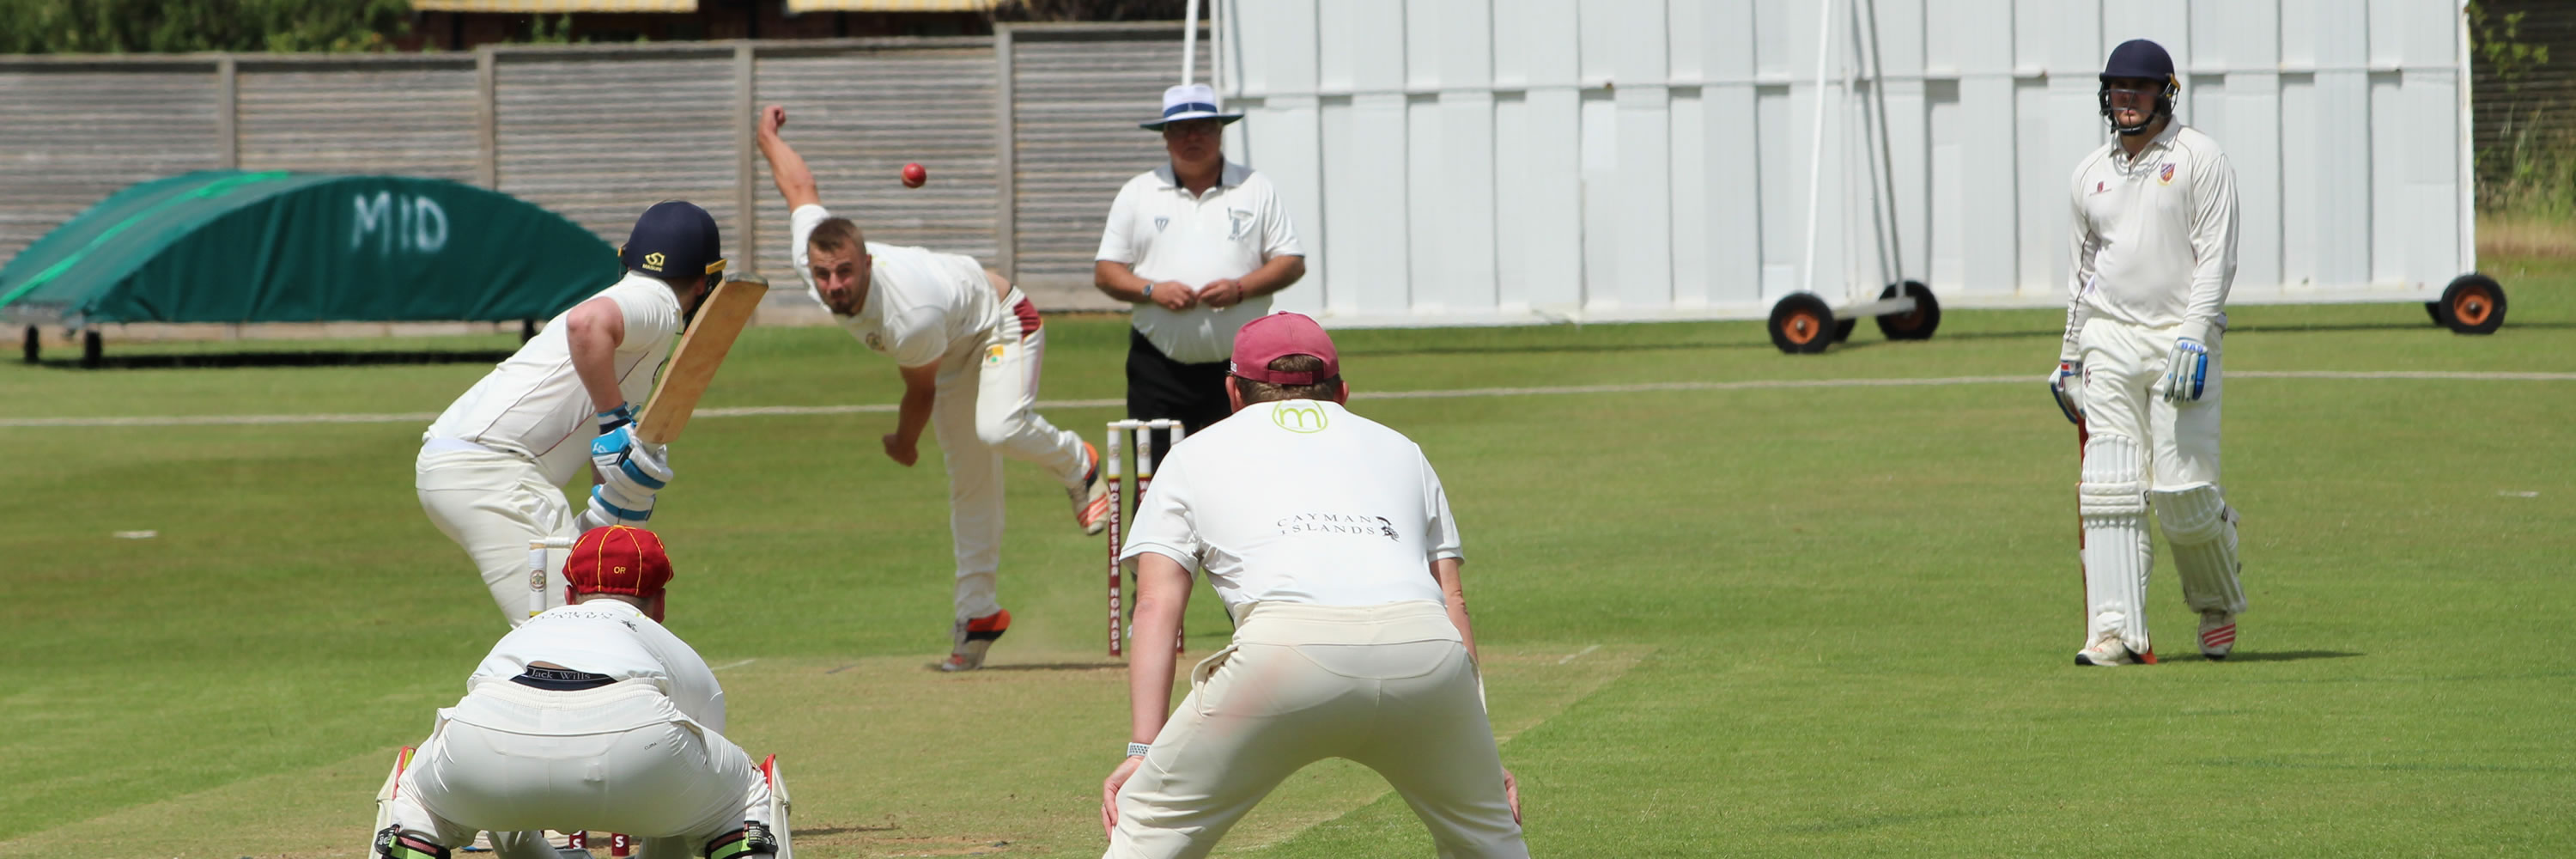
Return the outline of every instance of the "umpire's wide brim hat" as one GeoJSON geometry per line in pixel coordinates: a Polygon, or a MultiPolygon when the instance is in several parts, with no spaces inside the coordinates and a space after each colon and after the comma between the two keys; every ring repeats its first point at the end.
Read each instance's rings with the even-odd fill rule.
{"type": "Polygon", "coordinates": [[[1222,124],[1230,124],[1241,119],[1243,114],[1219,112],[1213,87],[1203,84],[1189,84],[1170,87],[1164,92],[1162,114],[1158,119],[1140,123],[1140,127],[1149,130],[1160,131],[1170,122],[1198,119],[1217,119],[1222,124]]]}

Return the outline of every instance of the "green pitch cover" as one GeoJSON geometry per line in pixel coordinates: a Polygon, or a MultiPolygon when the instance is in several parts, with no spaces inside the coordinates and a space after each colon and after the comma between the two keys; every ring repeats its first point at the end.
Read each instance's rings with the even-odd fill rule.
{"type": "Polygon", "coordinates": [[[0,268],[0,313],[19,323],[75,325],[127,322],[496,321],[549,318],[621,277],[614,247],[562,216],[507,195],[447,180],[408,177],[219,170],[197,172],[146,182],[121,190],[47,234],[0,268]]]}

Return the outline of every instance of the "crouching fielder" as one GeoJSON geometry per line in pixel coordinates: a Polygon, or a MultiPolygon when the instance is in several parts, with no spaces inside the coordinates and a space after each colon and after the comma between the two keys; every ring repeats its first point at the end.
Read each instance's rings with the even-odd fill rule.
{"type": "Polygon", "coordinates": [[[2100,110],[2117,137],[2083,161],[2074,175],[2071,299],[2064,344],[2050,383],[2066,413],[2089,433],[2083,452],[2079,498],[2088,628],[2078,665],[2154,663],[2144,603],[2154,550],[2147,525],[2150,510],[2168,540],[2187,605],[2200,614],[2199,648],[2211,660],[2228,656],[2245,603],[2239,582],[2237,518],[2219,486],[2224,306],[2236,264],[2236,198],[2231,167],[2213,139],[2174,120],[2172,101],[2178,90],[2170,57],[2152,41],[2134,40],[2117,46],[2101,75],[2100,110]]]}
{"type": "Polygon", "coordinates": [[[1355,760],[1385,777],[1429,828],[1441,857],[1526,857],[1515,786],[1500,763],[1486,712],[1461,582],[1458,535],[1439,479],[1417,445],[1398,432],[1345,410],[1347,392],[1330,338],[1308,317],[1284,312],[1252,321],[1234,339],[1228,391],[1233,414],[1174,447],[1162,462],[1122,556],[1137,564],[1139,588],[1133,631],[1136,641],[1172,641],[1191,585],[1189,567],[1201,567],[1238,623],[1231,645],[1196,665],[1191,691],[1176,712],[1168,710],[1174,649],[1151,645],[1132,648],[1130,756],[1105,780],[1102,815],[1111,840],[1105,857],[1200,857],[1285,776],[1328,756],[1355,760]]]}
{"type": "Polygon", "coordinates": [[[441,709],[430,737],[400,764],[380,799],[374,854],[382,859],[444,859],[487,830],[501,859],[557,859],[541,830],[548,827],[620,832],[636,839],[643,859],[789,857],[784,789],[775,785],[775,760],[759,766],[721,734],[726,722],[723,693],[707,665],[690,647],[660,625],[672,569],[659,537],[646,530],[614,526],[587,531],[575,543],[564,568],[572,604],[548,610],[502,638],[468,679],[469,693],[452,708],[441,709]]]}
{"type": "Polygon", "coordinates": [[[565,312],[456,400],[427,428],[416,463],[416,493],[432,524],[469,554],[506,620],[515,627],[530,618],[527,547],[532,540],[564,537],[609,524],[641,525],[650,518],[657,494],[672,477],[665,448],[633,437],[634,403],[650,393],[656,369],[724,269],[717,226],[705,210],[684,201],[665,201],[640,216],[619,255],[627,275],[606,289],[565,312]],[[595,482],[587,509],[575,516],[561,488],[585,465],[591,465],[595,482]]]}

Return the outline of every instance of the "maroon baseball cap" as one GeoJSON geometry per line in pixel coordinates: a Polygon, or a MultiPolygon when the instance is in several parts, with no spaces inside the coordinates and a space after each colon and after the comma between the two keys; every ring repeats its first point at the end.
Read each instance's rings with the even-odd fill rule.
{"type": "Polygon", "coordinates": [[[1230,373],[1246,379],[1286,386],[1310,385],[1339,376],[1337,352],[1327,333],[1310,317],[1294,312],[1283,311],[1259,318],[1241,327],[1234,339],[1230,373]],[[1308,355],[1322,360],[1324,368],[1315,372],[1288,372],[1269,369],[1271,361],[1290,355],[1308,355]]]}
{"type": "Polygon", "coordinates": [[[578,538],[565,563],[564,574],[574,595],[594,593],[629,595],[649,600],[660,595],[674,575],[662,541],[652,531],[619,525],[591,529],[578,538]]]}

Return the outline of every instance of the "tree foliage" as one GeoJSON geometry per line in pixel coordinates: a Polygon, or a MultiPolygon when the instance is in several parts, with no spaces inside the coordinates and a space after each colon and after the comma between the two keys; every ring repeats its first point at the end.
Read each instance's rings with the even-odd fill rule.
{"type": "MultiPolygon", "coordinates": [[[[1186,15],[1186,0],[1005,0],[990,12],[993,19],[1004,21],[1177,21],[1186,15]]],[[[1203,21],[1214,0],[1201,0],[1201,13],[1203,21]]]]}
{"type": "Polygon", "coordinates": [[[259,52],[349,52],[388,50],[391,38],[408,30],[409,0],[0,0],[0,53],[158,53],[212,51],[259,52]]]}

